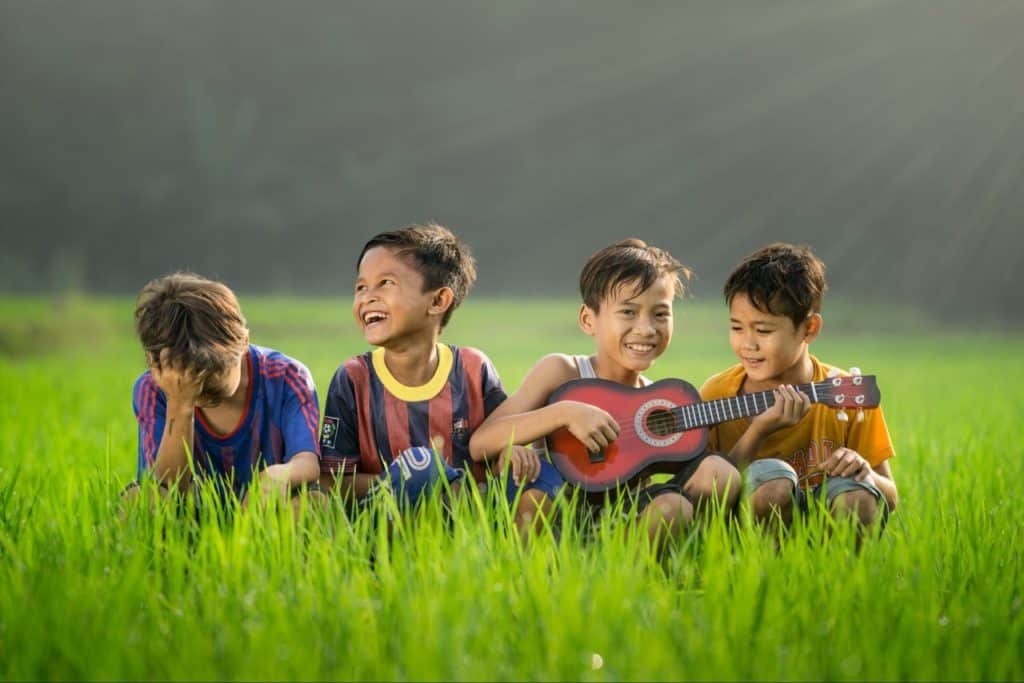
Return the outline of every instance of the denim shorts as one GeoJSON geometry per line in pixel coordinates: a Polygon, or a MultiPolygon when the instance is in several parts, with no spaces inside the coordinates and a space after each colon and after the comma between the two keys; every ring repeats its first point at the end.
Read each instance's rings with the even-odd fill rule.
{"type": "Polygon", "coordinates": [[[797,506],[804,512],[809,508],[809,497],[820,497],[824,495],[826,504],[830,506],[838,495],[852,491],[865,490],[872,494],[876,501],[886,502],[881,492],[870,480],[859,481],[851,477],[836,477],[826,478],[824,482],[808,490],[799,486],[798,475],[791,465],[781,459],[765,458],[751,462],[744,473],[744,496],[749,497],[757,488],[771,480],[786,479],[793,484],[797,506]]]}
{"type": "Polygon", "coordinates": [[[535,481],[517,485],[509,471],[505,487],[506,501],[511,505],[519,493],[521,487],[524,491],[534,489],[542,491],[550,499],[554,500],[562,488],[565,482],[562,476],[551,462],[542,457],[540,461],[540,473],[535,481]]]}

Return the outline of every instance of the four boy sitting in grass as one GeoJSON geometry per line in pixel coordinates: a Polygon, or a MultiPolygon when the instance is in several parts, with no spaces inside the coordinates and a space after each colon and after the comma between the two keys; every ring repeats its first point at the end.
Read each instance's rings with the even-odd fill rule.
{"type": "MultiPolygon", "coordinates": [[[[494,366],[481,350],[440,343],[440,334],[476,279],[475,263],[466,245],[442,225],[428,224],[381,233],[368,240],[357,258],[352,313],[371,350],[342,362],[330,382],[321,426],[314,382],[303,364],[271,349],[251,345],[238,302],[228,286],[188,273],[176,273],[149,283],[138,296],[135,325],[150,368],[136,381],[133,403],[139,426],[139,480],[154,477],[161,492],[189,489],[193,474],[211,478],[225,493],[245,498],[252,483],[286,494],[306,488],[343,499],[354,510],[383,490],[393,491],[407,505],[440,486],[451,492],[467,485],[503,487],[519,532],[527,538],[569,492],[558,470],[531,445],[563,427],[595,452],[617,439],[620,427],[603,408],[574,401],[547,402],[553,391],[573,379],[595,377],[636,388],[651,382],[643,375],[668,348],[673,332],[673,304],[690,272],[667,252],[632,238],[595,252],[581,271],[578,325],[596,342],[593,355],[550,354],[540,359],[511,396],[507,396],[494,366]]],[[[808,497],[820,496],[833,514],[852,514],[865,527],[896,507],[897,492],[888,461],[894,452],[880,408],[869,409],[844,423],[832,408],[812,404],[793,385],[822,380],[840,371],[809,354],[809,345],[822,330],[821,301],[825,289],[824,266],[807,248],[775,243],[747,257],[729,276],[724,289],[730,316],[730,344],[740,363],[708,379],[700,391],[705,401],[772,389],[777,400],[769,410],[751,419],[735,419],[710,428],[709,451],[680,467],[670,480],[654,484],[647,479],[617,488],[605,500],[621,500],[658,548],[687,531],[697,511],[713,499],[732,511],[743,491],[756,520],[789,526],[794,510],[806,509],[808,497]]],[[[604,511],[593,499],[581,501],[587,518],[599,518],[604,511]]],[[[137,496],[137,484],[125,496],[137,496]]]]}

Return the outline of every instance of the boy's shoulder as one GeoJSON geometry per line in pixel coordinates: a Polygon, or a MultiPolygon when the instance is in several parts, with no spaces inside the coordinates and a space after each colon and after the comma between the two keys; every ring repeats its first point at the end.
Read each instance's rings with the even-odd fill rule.
{"type": "Polygon", "coordinates": [[[304,363],[275,349],[251,344],[249,348],[249,352],[253,370],[264,381],[271,381],[278,380],[287,382],[302,381],[309,390],[314,390],[315,386],[310,371],[304,363]]]}
{"type": "Polygon", "coordinates": [[[250,344],[250,356],[257,362],[261,364],[279,366],[286,366],[307,369],[304,363],[298,359],[272,348],[250,344]]]}
{"type": "Polygon", "coordinates": [[[337,368],[334,377],[337,378],[346,376],[350,376],[355,372],[368,368],[372,363],[373,350],[368,350],[352,356],[342,361],[337,368]]]}
{"type": "Polygon", "coordinates": [[[820,361],[819,359],[812,354],[810,356],[813,366],[812,382],[821,382],[827,378],[837,376],[849,376],[851,373],[846,369],[820,361]]]}
{"type": "Polygon", "coordinates": [[[157,385],[152,375],[151,371],[147,369],[134,381],[132,393],[134,404],[137,412],[145,408],[150,407],[156,403],[161,403],[166,402],[162,392],[157,385]]]}
{"type": "Polygon", "coordinates": [[[708,401],[737,395],[745,377],[745,373],[742,364],[736,364],[708,378],[700,388],[699,392],[703,400],[708,401]]]}
{"type": "Polygon", "coordinates": [[[460,358],[464,364],[479,366],[489,365],[493,366],[493,364],[485,352],[475,347],[446,344],[454,356],[460,358]]]}
{"type": "Polygon", "coordinates": [[[546,389],[554,390],[568,381],[581,378],[580,372],[575,355],[560,353],[549,353],[539,359],[528,373],[522,384],[542,385],[546,389]]]}

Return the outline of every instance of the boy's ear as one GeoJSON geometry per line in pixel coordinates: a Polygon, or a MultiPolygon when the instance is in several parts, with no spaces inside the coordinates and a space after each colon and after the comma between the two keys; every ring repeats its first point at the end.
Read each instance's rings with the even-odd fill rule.
{"type": "Polygon", "coordinates": [[[452,306],[454,299],[454,294],[451,288],[447,287],[442,287],[434,292],[428,312],[431,315],[442,315],[452,306]]]}
{"type": "Polygon", "coordinates": [[[592,336],[594,333],[594,318],[596,314],[590,307],[585,304],[582,304],[579,310],[578,317],[578,322],[579,326],[584,333],[592,336]]]}
{"type": "Polygon", "coordinates": [[[804,336],[804,342],[809,343],[813,341],[820,333],[823,325],[823,320],[821,315],[817,313],[812,313],[808,318],[806,322],[806,330],[804,336]]]}

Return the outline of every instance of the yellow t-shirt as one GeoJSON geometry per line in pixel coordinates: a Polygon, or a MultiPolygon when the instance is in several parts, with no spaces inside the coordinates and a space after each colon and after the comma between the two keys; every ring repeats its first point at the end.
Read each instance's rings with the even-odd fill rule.
{"type": "MultiPolygon", "coordinates": [[[[881,408],[864,409],[864,421],[858,423],[856,410],[848,410],[849,422],[840,422],[836,417],[838,411],[823,404],[814,403],[808,413],[797,425],[771,434],[762,443],[754,459],[775,458],[788,462],[796,471],[801,485],[806,488],[817,486],[824,478],[819,466],[839,447],[846,447],[856,451],[874,467],[895,454],[881,408]]],[[[705,401],[737,396],[746,376],[742,365],[738,364],[709,378],[700,389],[701,398],[705,401]]],[[[709,449],[728,455],[751,422],[749,418],[741,418],[711,426],[709,430],[709,449]]],[[[820,362],[812,355],[814,383],[824,381],[833,367],[820,362]]]]}

